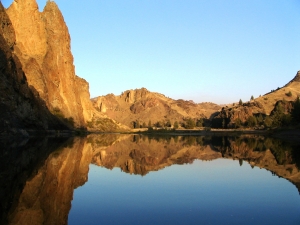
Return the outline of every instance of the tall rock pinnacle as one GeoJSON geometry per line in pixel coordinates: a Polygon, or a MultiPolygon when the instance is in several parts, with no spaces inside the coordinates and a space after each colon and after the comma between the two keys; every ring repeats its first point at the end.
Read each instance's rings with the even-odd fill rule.
{"type": "Polygon", "coordinates": [[[84,126],[87,121],[91,120],[93,113],[93,108],[89,98],[88,83],[75,75],[75,68],[73,64],[73,57],[70,48],[70,35],[61,12],[55,2],[48,1],[43,12],[39,12],[37,4],[35,0],[15,0],[7,10],[7,13],[14,27],[16,36],[16,44],[14,50],[20,60],[29,84],[35,89],[46,103],[49,109],[58,111],[66,118],[73,118],[77,127],[84,126]]]}

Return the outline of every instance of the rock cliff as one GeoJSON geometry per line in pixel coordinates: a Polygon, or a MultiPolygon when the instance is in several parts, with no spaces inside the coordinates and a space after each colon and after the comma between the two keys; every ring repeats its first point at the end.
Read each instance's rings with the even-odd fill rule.
{"type": "Polygon", "coordinates": [[[16,40],[15,33],[12,23],[0,1],[0,16],[1,20],[0,33],[0,97],[0,135],[9,135],[13,134],[28,135],[28,131],[32,130],[45,131],[50,129],[63,130],[67,130],[70,129],[48,111],[44,101],[40,98],[39,93],[30,88],[23,70],[22,64],[17,56],[14,52],[16,40]]]}
{"type": "Polygon", "coordinates": [[[89,96],[88,83],[83,79],[76,76],[70,46],[70,36],[63,17],[55,2],[48,1],[42,13],[38,10],[38,6],[35,0],[27,0],[17,1],[15,0],[7,10],[11,23],[15,30],[16,37],[14,49],[14,52],[19,59],[22,66],[29,85],[37,91],[48,107],[52,111],[59,111],[63,117],[72,119],[77,127],[84,127],[87,121],[91,120],[95,111],[90,102],[89,96]]]}

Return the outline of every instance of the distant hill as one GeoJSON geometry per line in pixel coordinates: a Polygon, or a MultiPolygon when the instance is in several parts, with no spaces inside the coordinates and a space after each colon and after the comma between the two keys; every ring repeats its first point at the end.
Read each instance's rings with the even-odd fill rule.
{"type": "Polygon", "coordinates": [[[280,100],[293,101],[299,96],[300,96],[300,71],[298,71],[296,75],[291,81],[281,88],[275,90],[255,99],[255,101],[260,103],[262,106],[266,114],[269,115],[274,108],[276,102],[280,100]]]}
{"type": "Polygon", "coordinates": [[[113,94],[109,94],[105,96],[100,96],[92,99],[94,107],[114,120],[127,126],[132,127],[134,122],[137,122],[141,125],[146,123],[147,127],[150,120],[152,125],[158,122],[165,122],[170,121],[173,126],[175,121],[180,122],[184,121],[187,118],[192,118],[196,119],[203,118],[210,119],[211,115],[222,108],[216,104],[207,102],[198,104],[191,101],[181,100],[183,99],[175,100],[159,93],[151,92],[145,88],[140,88],[142,89],[128,90],[117,96],[113,94]]]}
{"type": "MultiPolygon", "coordinates": [[[[264,95],[249,101],[241,104],[236,103],[231,106],[227,106],[222,108],[220,112],[216,113],[212,120],[213,127],[218,127],[231,128],[236,127],[238,121],[243,124],[247,121],[250,116],[256,116],[261,114],[263,119],[269,116],[275,115],[278,110],[278,106],[280,105],[283,114],[289,114],[293,107],[293,103],[300,95],[300,71],[298,71],[295,77],[283,87],[279,88],[268,93],[264,95]]],[[[290,118],[286,118],[287,120],[290,118]]]]}

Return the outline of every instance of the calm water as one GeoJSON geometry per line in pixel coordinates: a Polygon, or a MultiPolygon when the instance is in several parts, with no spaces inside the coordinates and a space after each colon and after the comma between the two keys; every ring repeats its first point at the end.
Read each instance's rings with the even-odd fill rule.
{"type": "MultiPolygon", "coordinates": [[[[92,135],[86,138],[76,138],[72,140],[61,140],[57,142],[47,140],[38,146],[48,147],[48,157],[33,157],[33,148],[26,149],[26,156],[18,160],[24,165],[27,161],[37,162],[35,168],[31,169],[26,167],[28,178],[24,180],[25,175],[22,174],[17,188],[10,188],[15,191],[13,204],[6,204],[5,216],[7,224],[290,224],[300,224],[300,202],[299,189],[300,185],[299,156],[299,143],[286,143],[282,141],[263,137],[208,137],[180,136],[172,137],[132,135],[92,135]]],[[[5,197],[4,205],[8,201],[5,197]]]]}

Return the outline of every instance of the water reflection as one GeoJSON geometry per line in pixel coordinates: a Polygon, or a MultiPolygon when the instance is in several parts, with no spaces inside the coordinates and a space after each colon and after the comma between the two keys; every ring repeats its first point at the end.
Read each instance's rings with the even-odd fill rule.
{"type": "Polygon", "coordinates": [[[192,163],[195,159],[206,160],[212,160],[220,158],[226,158],[238,160],[241,165],[243,160],[248,161],[251,165],[266,169],[279,176],[287,179],[294,183],[300,191],[300,175],[298,169],[300,165],[299,156],[299,143],[290,143],[277,139],[260,136],[223,137],[215,136],[148,136],[142,135],[126,136],[122,136],[118,139],[114,139],[108,138],[112,144],[103,148],[103,143],[109,144],[104,140],[108,137],[104,135],[102,136],[91,136],[89,140],[96,140],[91,142],[95,151],[91,163],[111,169],[115,167],[120,167],[122,171],[134,174],[146,175],[149,171],[156,171],[175,164],[192,163]]]}
{"type": "Polygon", "coordinates": [[[109,169],[120,168],[123,172],[145,176],[152,171],[158,171],[175,164],[180,165],[190,163],[197,159],[207,161],[223,158],[233,159],[242,166],[245,160],[253,167],[265,168],[273,174],[286,179],[293,183],[300,191],[299,154],[299,143],[288,143],[280,140],[263,137],[244,136],[238,137],[192,136],[154,136],[136,135],[104,134],[102,135],[91,135],[84,138],[62,139],[51,139],[47,138],[40,140],[34,139],[16,144],[16,142],[1,144],[5,147],[1,151],[1,200],[2,224],[67,224],[74,189],[86,183],[88,178],[89,167],[90,163],[109,169]]]}

